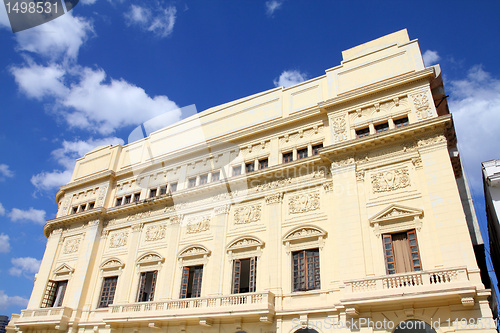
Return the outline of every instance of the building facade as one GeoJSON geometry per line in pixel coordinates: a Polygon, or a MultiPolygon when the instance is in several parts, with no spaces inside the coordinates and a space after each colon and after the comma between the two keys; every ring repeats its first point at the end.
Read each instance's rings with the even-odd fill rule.
{"type": "Polygon", "coordinates": [[[490,252],[494,270],[497,277],[500,276],[500,226],[499,222],[500,210],[500,159],[482,162],[483,182],[484,192],[486,204],[486,210],[490,248],[490,252]]]}
{"type": "Polygon", "coordinates": [[[483,286],[471,239],[477,232],[458,183],[463,180],[452,119],[448,109],[439,66],[425,67],[417,41],[409,39],[406,29],[344,51],[342,63],[318,77],[288,88],[277,88],[206,110],[126,145],[100,147],[77,160],[71,181],[57,192],[58,214],[44,226],[47,246],[27,309],[10,321],[9,329],[25,332],[59,331],[78,332],[274,332],[281,333],[346,331],[393,332],[400,323],[425,322],[429,332],[496,330],[487,301],[491,291],[483,286]]]}

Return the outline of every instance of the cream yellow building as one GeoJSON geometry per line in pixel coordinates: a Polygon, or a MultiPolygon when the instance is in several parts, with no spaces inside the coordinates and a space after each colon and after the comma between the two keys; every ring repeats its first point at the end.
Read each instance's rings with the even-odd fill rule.
{"type": "Polygon", "coordinates": [[[27,309],[12,319],[8,329],[23,332],[263,332],[392,332],[401,321],[409,325],[421,320],[437,332],[496,330],[488,304],[489,291],[482,283],[473,248],[467,220],[456,180],[462,177],[452,119],[448,111],[439,66],[425,67],[417,41],[403,30],[342,52],[343,61],[324,75],[288,88],[277,88],[212,108],[125,145],[100,147],[77,160],[71,182],[61,188],[56,197],[59,208],[56,219],[48,220],[44,228],[47,246],[27,309]]]}

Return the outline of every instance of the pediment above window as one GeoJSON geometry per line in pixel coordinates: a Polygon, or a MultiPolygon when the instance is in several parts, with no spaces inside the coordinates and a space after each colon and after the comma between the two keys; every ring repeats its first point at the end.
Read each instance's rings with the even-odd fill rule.
{"type": "Polygon", "coordinates": [[[117,258],[112,258],[103,262],[100,267],[101,270],[119,270],[123,268],[124,267],[124,263],[122,261],[117,258]]]}
{"type": "Polygon", "coordinates": [[[66,264],[61,264],[54,272],[54,274],[59,275],[66,275],[71,274],[74,272],[74,268],[72,268],[66,264]]]}
{"type": "Polygon", "coordinates": [[[231,242],[227,247],[227,251],[244,250],[250,250],[263,247],[264,246],[264,242],[263,242],[259,239],[257,237],[249,236],[245,236],[236,239],[231,242]]]}
{"type": "Polygon", "coordinates": [[[137,265],[141,265],[158,264],[163,263],[165,259],[159,254],[155,252],[147,252],[139,257],[137,260],[137,265]]]}
{"type": "Polygon", "coordinates": [[[327,232],[320,228],[315,226],[302,226],[293,229],[286,234],[283,238],[283,242],[298,241],[315,238],[324,238],[327,234],[327,232]]]}
{"type": "Polygon", "coordinates": [[[202,257],[210,255],[210,252],[205,246],[197,244],[198,245],[192,245],[187,247],[180,251],[178,255],[179,259],[183,259],[195,257],[202,257]]]}
{"type": "Polygon", "coordinates": [[[412,208],[396,204],[392,204],[380,212],[376,214],[372,217],[369,220],[371,224],[378,223],[386,223],[394,221],[400,221],[405,219],[419,217],[423,214],[423,210],[415,208],[412,208]]]}

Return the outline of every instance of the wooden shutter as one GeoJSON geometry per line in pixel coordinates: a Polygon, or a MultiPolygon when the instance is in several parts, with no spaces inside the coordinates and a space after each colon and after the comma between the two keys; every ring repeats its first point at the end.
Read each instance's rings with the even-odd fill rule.
{"type": "Polygon", "coordinates": [[[233,289],[232,293],[237,294],[235,293],[239,293],[240,289],[240,283],[241,265],[241,261],[238,259],[237,259],[233,261],[233,289]]]}
{"type": "Polygon", "coordinates": [[[146,277],[146,272],[142,272],[140,278],[139,290],[137,300],[137,302],[141,302],[146,300],[144,299],[143,299],[145,291],[146,277]]]}
{"type": "Polygon", "coordinates": [[[395,262],[394,255],[392,240],[392,236],[390,234],[388,235],[383,235],[383,239],[384,253],[386,265],[387,274],[395,274],[396,272],[395,262]]]}
{"type": "Polygon", "coordinates": [[[53,306],[56,307],[60,307],[62,304],[64,298],[65,292],[67,285],[67,280],[63,281],[58,281],[56,285],[56,294],[53,306]]]}
{"type": "Polygon", "coordinates": [[[256,264],[257,262],[256,257],[252,257],[251,259],[250,257],[250,263],[249,282],[249,292],[255,292],[256,290],[256,271],[257,267],[256,264]]]}
{"type": "Polygon", "coordinates": [[[42,302],[41,306],[42,308],[46,308],[51,307],[54,301],[56,291],[56,287],[57,283],[54,281],[50,281],[49,279],[42,302]]]}
{"type": "Polygon", "coordinates": [[[180,298],[186,298],[187,296],[187,291],[189,279],[189,267],[183,267],[183,270],[181,284],[180,298]]]}
{"type": "Polygon", "coordinates": [[[407,232],[408,244],[410,249],[411,259],[411,260],[413,271],[420,271],[421,269],[420,257],[419,252],[415,229],[407,232]]]}
{"type": "Polygon", "coordinates": [[[151,284],[151,288],[150,286],[148,301],[153,301],[154,297],[155,288],[157,277],[157,272],[159,271],[153,271],[152,273],[151,284]]]}
{"type": "Polygon", "coordinates": [[[203,266],[199,266],[201,267],[196,267],[194,270],[194,274],[193,278],[192,289],[191,297],[200,297],[201,293],[201,286],[203,271],[203,266]]]}
{"type": "Polygon", "coordinates": [[[306,290],[305,289],[305,269],[304,256],[305,252],[303,251],[298,251],[300,252],[295,252],[293,255],[293,279],[294,291],[306,290]]]}
{"type": "Polygon", "coordinates": [[[101,295],[99,303],[99,308],[103,308],[107,307],[113,302],[116,289],[117,281],[118,276],[113,276],[115,277],[109,277],[105,278],[103,284],[101,292],[101,295]]]}

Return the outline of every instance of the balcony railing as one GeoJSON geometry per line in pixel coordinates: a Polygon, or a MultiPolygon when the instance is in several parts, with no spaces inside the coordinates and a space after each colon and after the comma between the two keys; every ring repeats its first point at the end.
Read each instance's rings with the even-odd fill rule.
{"type": "Polygon", "coordinates": [[[400,274],[388,275],[372,278],[368,278],[356,280],[346,281],[346,293],[362,293],[380,291],[386,290],[386,291],[398,289],[412,289],[430,288],[435,287],[439,289],[444,288],[448,285],[469,281],[466,268],[454,268],[450,269],[446,269],[426,271],[414,272],[400,274]]]}
{"type": "Polygon", "coordinates": [[[164,317],[184,315],[189,316],[208,316],[213,313],[236,312],[253,311],[255,312],[268,313],[274,312],[274,294],[270,292],[264,292],[262,293],[249,293],[224,296],[219,296],[198,298],[149,302],[145,302],[121,304],[110,305],[108,313],[102,316],[105,321],[127,317],[136,317],[152,315],[164,317]]]}
{"type": "Polygon", "coordinates": [[[16,322],[16,326],[30,326],[36,323],[37,325],[41,324],[54,325],[58,327],[64,326],[69,320],[72,314],[73,310],[67,307],[52,307],[54,308],[30,309],[22,310],[19,318],[16,322]]]}

